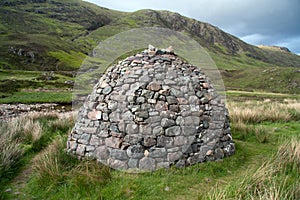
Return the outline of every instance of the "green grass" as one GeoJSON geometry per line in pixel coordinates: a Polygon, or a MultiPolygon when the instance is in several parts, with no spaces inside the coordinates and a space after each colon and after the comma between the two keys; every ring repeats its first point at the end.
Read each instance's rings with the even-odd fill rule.
{"type": "Polygon", "coordinates": [[[256,68],[250,67],[245,69],[231,70],[221,70],[221,74],[223,75],[223,80],[225,85],[228,90],[236,90],[261,91],[265,91],[276,93],[282,93],[299,94],[300,90],[299,89],[300,81],[299,83],[300,77],[300,73],[297,73],[297,68],[290,67],[282,68],[278,67],[266,68],[264,67],[260,68],[256,68]]]}
{"type": "MultiPolygon", "coordinates": [[[[258,166],[265,160],[266,155],[272,155],[272,152],[276,151],[276,147],[272,144],[266,144],[251,142],[245,142],[236,140],[237,153],[233,156],[225,159],[221,162],[212,162],[199,164],[183,169],[179,169],[161,170],[153,173],[139,174],[129,174],[117,171],[113,171],[109,181],[103,182],[102,178],[95,182],[88,182],[88,180],[89,177],[82,177],[82,182],[87,182],[89,184],[81,184],[74,186],[74,179],[76,179],[77,171],[71,171],[75,168],[75,164],[72,168],[65,168],[71,170],[70,174],[60,177],[65,174],[61,171],[53,182],[48,177],[46,185],[41,183],[39,179],[34,176],[27,188],[27,195],[32,195],[31,197],[46,199],[50,198],[53,199],[80,199],[84,198],[97,199],[101,198],[106,199],[197,199],[209,192],[217,184],[236,184],[235,180],[240,178],[246,169],[253,165],[258,166]],[[45,192],[37,192],[37,187],[44,187],[45,192]]],[[[61,155],[66,159],[65,155],[61,155]]]]}
{"type": "Polygon", "coordinates": [[[235,182],[225,186],[216,185],[216,188],[212,188],[209,192],[199,198],[200,199],[252,199],[284,199],[291,200],[300,198],[299,181],[299,174],[300,168],[299,163],[300,155],[299,149],[300,145],[299,140],[299,135],[282,143],[279,147],[276,153],[273,154],[259,165],[250,167],[243,176],[238,178],[235,182]]]}
{"type": "Polygon", "coordinates": [[[82,54],[83,53],[71,51],[70,53],[67,53],[63,51],[57,51],[55,52],[49,52],[49,56],[50,55],[55,58],[59,60],[61,62],[57,64],[57,65],[58,68],[62,68],[58,65],[70,66],[74,70],[78,69],[81,65],[83,61],[86,57],[86,55],[82,54]]]}
{"type": "MultiPolygon", "coordinates": [[[[119,172],[113,173],[113,181],[109,183],[103,191],[103,195],[104,199],[182,199],[196,199],[199,194],[204,193],[217,182],[232,176],[238,176],[241,169],[247,167],[252,156],[251,154],[255,154],[253,150],[251,150],[252,145],[241,142],[237,142],[237,152],[233,157],[224,159],[222,162],[211,162],[199,164],[183,169],[162,170],[154,173],[132,175],[119,172]]],[[[270,151],[267,147],[263,147],[267,152],[270,151]]]]}
{"type": "MultiPolygon", "coordinates": [[[[279,60],[276,64],[272,64],[248,57],[245,53],[243,54],[229,56],[225,54],[217,53],[212,52],[208,51],[213,60],[220,71],[223,79],[224,84],[228,90],[235,90],[258,91],[265,91],[277,93],[282,93],[299,94],[300,74],[297,67],[290,67],[290,65],[286,63],[285,67],[279,66],[279,60]]],[[[217,45],[218,48],[221,45],[217,45]]],[[[269,57],[272,59],[272,56],[269,57]]]]}
{"type": "Polygon", "coordinates": [[[276,93],[260,91],[249,91],[233,90],[230,90],[226,91],[226,97],[228,100],[235,101],[243,101],[241,102],[248,100],[263,100],[280,101],[284,101],[284,99],[300,99],[300,98],[299,94],[292,94],[276,93]]]}
{"type": "MultiPolygon", "coordinates": [[[[229,107],[239,107],[246,114],[250,114],[243,108],[251,106],[254,112],[262,108],[267,110],[271,106],[276,109],[280,106],[286,106],[291,109],[298,114],[291,116],[288,121],[282,121],[283,115],[275,118],[271,115],[265,115],[264,120],[257,123],[248,120],[237,113],[232,112],[232,108],[230,108],[232,135],[236,145],[236,154],[217,162],[209,162],[197,164],[186,168],[172,168],[168,170],[162,169],[151,173],[131,174],[120,171],[111,170],[90,160],[80,161],[64,152],[67,133],[74,123],[62,123],[54,118],[35,118],[42,126],[44,131],[39,143],[27,145],[27,149],[31,149],[31,152],[38,152],[42,149],[46,149],[35,158],[33,164],[34,171],[29,180],[22,188],[9,184],[2,191],[10,187],[14,191],[18,189],[21,193],[26,195],[26,199],[138,199],[257,199],[261,196],[269,196],[277,193],[283,200],[286,195],[291,199],[299,197],[299,173],[300,169],[299,136],[300,124],[298,123],[299,113],[297,100],[291,100],[286,104],[280,99],[276,102],[252,101],[244,102],[230,102],[229,107]],[[62,136],[56,138],[57,133],[62,136]]],[[[20,196],[6,192],[4,196],[8,199],[20,198],[20,196]]],[[[283,114],[287,115],[293,111],[289,110],[283,114]]]]}
{"type": "Polygon", "coordinates": [[[18,71],[12,70],[0,70],[0,80],[2,81],[7,79],[22,80],[31,80],[37,77],[42,73],[38,71],[24,71],[16,70],[18,71]]]}
{"type": "Polygon", "coordinates": [[[0,103],[6,104],[9,103],[23,103],[27,104],[32,103],[70,103],[72,100],[72,93],[70,92],[18,92],[8,97],[2,98],[0,99],[0,103]]]}
{"type": "Polygon", "coordinates": [[[92,32],[89,36],[92,39],[98,42],[103,41],[108,38],[125,30],[121,27],[116,26],[112,25],[108,25],[103,27],[102,27],[92,32]]]}
{"type": "Polygon", "coordinates": [[[2,31],[0,35],[0,67],[12,69],[39,70],[73,70],[79,67],[85,55],[90,52],[96,43],[92,41],[93,45],[84,43],[77,43],[77,38],[84,38],[90,32],[104,25],[108,24],[111,18],[117,19],[120,12],[114,11],[92,6],[88,3],[78,1],[69,0],[62,2],[55,2],[55,1],[40,3],[25,2],[14,6],[0,6],[0,12],[1,16],[0,25],[2,31]],[[17,53],[21,49],[25,55],[30,52],[36,53],[34,61],[27,56],[21,56],[13,54],[8,50],[12,47],[17,49],[17,53]]]}
{"type": "Polygon", "coordinates": [[[72,74],[67,72],[57,72],[53,73],[49,72],[33,71],[11,70],[0,70],[0,103],[44,103],[49,102],[66,103],[70,103],[72,99],[71,94],[71,89],[73,86],[64,82],[68,81],[73,81],[74,79],[72,74]],[[48,77],[51,80],[47,80],[48,77]]]}
{"type": "Polygon", "coordinates": [[[46,147],[56,138],[61,136],[66,137],[65,133],[70,129],[74,122],[73,122],[72,118],[59,119],[57,114],[53,113],[51,114],[32,114],[28,116],[12,119],[9,121],[0,123],[0,141],[1,145],[0,148],[1,152],[0,161],[0,199],[7,199],[6,195],[4,192],[5,188],[24,167],[31,164],[31,160],[35,155],[46,147]]]}

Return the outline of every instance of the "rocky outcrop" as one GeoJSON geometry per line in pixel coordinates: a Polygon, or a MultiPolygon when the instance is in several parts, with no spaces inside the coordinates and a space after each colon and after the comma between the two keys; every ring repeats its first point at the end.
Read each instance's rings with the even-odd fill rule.
{"type": "MultiPolygon", "coordinates": [[[[172,30],[179,31],[183,31],[188,33],[198,42],[203,46],[213,51],[216,50],[215,46],[223,46],[226,50],[227,54],[232,55],[247,52],[253,54],[259,57],[254,47],[249,45],[235,37],[210,24],[202,22],[182,16],[180,14],[167,11],[143,10],[138,12],[140,17],[143,12],[144,17],[143,20],[146,26],[153,26],[157,25],[168,28],[172,30]]],[[[140,19],[136,18],[134,19],[140,22],[140,19]]]]}
{"type": "Polygon", "coordinates": [[[23,57],[27,58],[26,62],[30,62],[31,63],[35,62],[38,56],[38,53],[36,51],[28,50],[20,48],[18,48],[11,46],[8,51],[10,51],[8,52],[15,56],[22,57],[23,57]]]}
{"type": "Polygon", "coordinates": [[[227,110],[212,85],[203,72],[199,68],[184,61],[175,55],[171,47],[164,50],[159,50],[149,45],[149,49],[128,58],[109,68],[96,85],[79,112],[77,122],[69,136],[67,144],[68,152],[75,154],[80,158],[88,157],[93,158],[113,168],[134,171],[151,171],[161,168],[168,168],[173,165],[182,167],[201,162],[221,159],[234,153],[235,149],[231,136],[227,110]]]}
{"type": "Polygon", "coordinates": [[[275,46],[260,45],[258,45],[259,48],[272,50],[283,51],[281,52],[291,53],[291,52],[287,47],[275,46]]]}

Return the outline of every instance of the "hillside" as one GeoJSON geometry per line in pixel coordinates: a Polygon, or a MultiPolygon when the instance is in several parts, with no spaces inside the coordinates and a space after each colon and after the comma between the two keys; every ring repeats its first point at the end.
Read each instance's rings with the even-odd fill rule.
{"type": "Polygon", "coordinates": [[[91,50],[93,46],[89,44],[82,44],[79,42],[74,42],[77,38],[84,37],[94,30],[100,27],[108,24],[117,17],[121,17],[120,13],[115,12],[86,3],[79,1],[72,0],[66,1],[50,1],[42,0],[28,1],[5,1],[1,3],[0,12],[1,20],[0,18],[1,56],[1,61],[2,68],[11,69],[38,70],[74,70],[80,66],[81,62],[84,58],[91,50]]]}
{"type": "MultiPolygon", "coordinates": [[[[248,44],[214,26],[167,11],[141,10],[136,12],[128,13],[111,10],[78,0],[5,0],[0,2],[0,70],[1,68],[0,79],[5,81],[1,84],[7,84],[7,75],[11,70],[36,71],[37,77],[41,76],[42,71],[54,71],[62,76],[60,80],[61,85],[56,87],[71,88],[63,82],[67,80],[73,80],[72,75],[80,66],[84,59],[98,43],[113,35],[132,28],[147,27],[155,26],[168,28],[185,33],[198,42],[208,51],[223,75],[227,89],[250,90],[264,90],[274,92],[299,93],[300,77],[299,69],[300,65],[300,57],[290,52],[284,51],[277,51],[267,48],[259,48],[248,44]]],[[[33,89],[37,89],[45,87],[55,88],[52,83],[37,84],[36,79],[31,79],[24,82],[33,89]]],[[[0,91],[1,97],[6,97],[25,88],[17,84],[8,94],[7,91],[0,91]]]]}

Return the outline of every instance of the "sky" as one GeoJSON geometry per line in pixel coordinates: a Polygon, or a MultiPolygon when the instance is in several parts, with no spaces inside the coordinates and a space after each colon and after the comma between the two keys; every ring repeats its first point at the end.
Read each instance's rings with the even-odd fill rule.
{"type": "Polygon", "coordinates": [[[218,27],[224,31],[238,37],[249,44],[258,45],[268,45],[283,46],[288,48],[293,52],[300,55],[300,0],[126,0],[84,0],[110,9],[130,12],[142,9],[169,10],[194,19],[204,22],[206,22],[218,27]]]}

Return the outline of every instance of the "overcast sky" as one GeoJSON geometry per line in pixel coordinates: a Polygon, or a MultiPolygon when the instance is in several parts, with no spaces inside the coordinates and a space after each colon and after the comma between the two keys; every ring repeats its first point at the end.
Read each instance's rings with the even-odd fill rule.
{"type": "Polygon", "coordinates": [[[112,9],[129,12],[144,9],[167,10],[177,12],[182,15],[196,19],[200,21],[207,22],[222,29],[227,32],[240,38],[246,42],[255,45],[272,45],[288,47],[294,53],[300,54],[300,0],[126,0],[85,0],[101,6],[112,9]]]}

